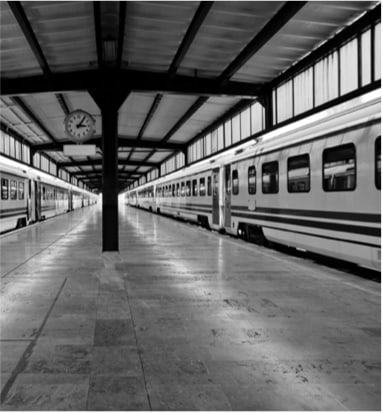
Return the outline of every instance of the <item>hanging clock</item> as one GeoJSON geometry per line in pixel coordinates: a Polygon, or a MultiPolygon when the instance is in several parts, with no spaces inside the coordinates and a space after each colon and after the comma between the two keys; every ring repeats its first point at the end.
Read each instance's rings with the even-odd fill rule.
{"type": "Polygon", "coordinates": [[[68,138],[76,142],[83,142],[91,138],[95,131],[95,121],[93,117],[85,111],[81,110],[75,110],[67,115],[64,122],[65,126],[65,130],[68,136],[68,138]]]}

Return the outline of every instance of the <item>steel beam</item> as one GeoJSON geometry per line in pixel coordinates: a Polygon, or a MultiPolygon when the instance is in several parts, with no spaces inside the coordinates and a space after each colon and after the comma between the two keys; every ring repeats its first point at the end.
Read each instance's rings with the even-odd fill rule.
{"type": "Polygon", "coordinates": [[[18,23],[28,43],[31,48],[34,55],[43,71],[44,75],[50,75],[51,71],[39,43],[37,39],[30,23],[20,2],[18,1],[9,1],[8,4],[18,23]]]}
{"type": "Polygon", "coordinates": [[[252,57],[288,22],[307,2],[303,1],[287,1],[261,30],[242,51],[227,67],[218,78],[220,83],[228,81],[248,60],[252,57]]]}
{"type": "MultiPolygon", "coordinates": [[[[97,160],[85,161],[81,160],[74,162],[63,162],[57,163],[58,168],[59,167],[73,167],[84,166],[101,165],[103,160],[99,159],[95,159],[97,160]]],[[[129,161],[125,159],[123,160],[119,159],[118,162],[119,165],[143,166],[156,167],[158,166],[158,163],[143,161],[133,161],[129,160],[129,161]]]]}
{"type": "Polygon", "coordinates": [[[126,5],[126,1],[120,1],[119,4],[119,28],[118,35],[117,48],[116,67],[119,69],[121,66],[123,51],[124,36],[125,32],[126,11],[127,7],[126,5]]]}
{"type": "Polygon", "coordinates": [[[94,18],[95,36],[96,44],[97,56],[98,66],[100,69],[103,65],[103,61],[102,40],[101,15],[100,6],[101,3],[98,1],[93,1],[93,14],[94,18]]]}
{"type": "MultiPolygon", "coordinates": [[[[138,140],[132,136],[118,136],[118,148],[146,148],[151,149],[174,150],[183,150],[186,145],[182,143],[167,142],[163,142],[156,140],[152,139],[138,140]]],[[[63,146],[69,144],[73,144],[73,142],[69,140],[59,141],[55,143],[48,143],[31,145],[35,151],[63,151],[63,146]]],[[[86,144],[93,144],[100,148],[102,147],[102,140],[101,136],[97,136],[83,143],[86,144]]],[[[3,123],[2,130],[8,128],[3,123]]]]}
{"type": "Polygon", "coordinates": [[[175,74],[184,57],[189,49],[194,39],[206,17],[212,6],[214,2],[210,1],[201,1],[199,6],[189,26],[187,31],[177,52],[169,68],[168,72],[171,76],[175,74]]]}
{"type": "Polygon", "coordinates": [[[171,93],[198,96],[237,96],[245,98],[255,98],[263,94],[263,85],[243,82],[231,81],[226,82],[223,86],[215,79],[178,75],[172,76],[166,73],[148,72],[122,69],[118,70],[105,69],[97,70],[82,71],[67,73],[55,73],[48,77],[42,75],[12,78],[1,77],[1,95],[14,95],[51,92],[58,93],[77,90],[99,90],[103,88],[103,84],[112,78],[124,90],[144,92],[155,92],[171,94],[171,93]]]}

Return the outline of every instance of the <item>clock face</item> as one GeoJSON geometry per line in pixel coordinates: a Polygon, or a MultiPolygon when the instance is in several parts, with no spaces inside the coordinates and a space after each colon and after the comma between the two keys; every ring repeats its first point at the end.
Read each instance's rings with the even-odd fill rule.
{"type": "Polygon", "coordinates": [[[85,112],[80,110],[76,110],[68,115],[65,120],[65,127],[66,131],[70,138],[76,141],[81,141],[85,140],[89,138],[93,135],[94,131],[94,120],[91,115],[85,112]]]}

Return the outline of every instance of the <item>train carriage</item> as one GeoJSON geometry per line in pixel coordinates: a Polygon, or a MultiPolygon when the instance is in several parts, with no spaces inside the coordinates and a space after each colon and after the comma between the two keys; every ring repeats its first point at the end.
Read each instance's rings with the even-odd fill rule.
{"type": "Polygon", "coordinates": [[[62,180],[18,162],[2,156],[0,156],[0,174],[1,192],[0,196],[1,200],[0,205],[0,233],[24,226],[31,223],[45,219],[88,205],[94,204],[97,200],[97,195],[63,181],[62,180]]]}
{"type": "Polygon", "coordinates": [[[380,269],[380,196],[381,180],[380,91],[374,91],[308,117],[295,123],[276,129],[254,139],[126,193],[129,205],[149,205],[148,209],[197,222],[204,226],[259,242],[270,241],[353,262],[360,265],[380,269]],[[149,204],[143,201],[142,195],[150,186],[153,190],[154,195],[149,204]]]}
{"type": "Polygon", "coordinates": [[[1,192],[0,215],[0,232],[26,225],[28,218],[28,206],[27,201],[28,197],[26,193],[28,180],[25,172],[21,171],[16,171],[10,167],[2,166],[0,172],[1,192]]]}

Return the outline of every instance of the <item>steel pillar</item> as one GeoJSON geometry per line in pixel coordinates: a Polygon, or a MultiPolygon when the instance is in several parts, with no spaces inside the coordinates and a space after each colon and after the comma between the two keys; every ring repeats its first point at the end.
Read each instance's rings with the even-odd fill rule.
{"type": "Polygon", "coordinates": [[[118,112],[112,104],[110,108],[104,106],[101,111],[102,115],[102,134],[103,156],[102,189],[103,196],[102,207],[103,251],[119,251],[118,216],[118,137],[117,133],[118,121],[118,112]]]}
{"type": "Polygon", "coordinates": [[[110,251],[119,251],[119,245],[118,206],[118,111],[121,105],[129,95],[130,91],[120,85],[115,76],[106,76],[101,89],[89,89],[89,92],[101,110],[102,118],[102,144],[103,156],[102,189],[103,196],[102,207],[102,248],[103,252],[110,251]]]}

